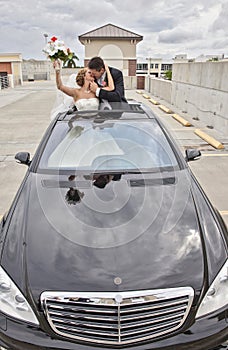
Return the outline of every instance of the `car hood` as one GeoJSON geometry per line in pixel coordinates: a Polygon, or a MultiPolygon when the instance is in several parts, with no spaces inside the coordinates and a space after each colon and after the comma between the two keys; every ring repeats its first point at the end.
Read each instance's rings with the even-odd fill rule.
{"type": "Polygon", "coordinates": [[[198,291],[202,288],[204,272],[203,254],[200,230],[196,211],[191,192],[191,185],[188,172],[183,170],[173,174],[166,173],[145,175],[135,174],[122,175],[118,181],[112,181],[103,189],[95,187],[90,179],[83,177],[71,182],[64,176],[58,178],[52,175],[30,174],[21,193],[9,230],[2,261],[21,289],[24,290],[26,285],[37,301],[42,291],[120,291],[191,286],[198,291]],[[69,201],[69,188],[78,190],[76,201],[69,201]],[[117,277],[119,284],[115,282],[117,277]]]}

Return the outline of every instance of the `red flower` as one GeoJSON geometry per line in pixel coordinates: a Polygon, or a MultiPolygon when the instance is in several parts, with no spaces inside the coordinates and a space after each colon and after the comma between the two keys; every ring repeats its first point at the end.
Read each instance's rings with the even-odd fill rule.
{"type": "Polygon", "coordinates": [[[51,41],[56,42],[54,41],[58,40],[58,38],[54,36],[51,38],[51,41]]]}

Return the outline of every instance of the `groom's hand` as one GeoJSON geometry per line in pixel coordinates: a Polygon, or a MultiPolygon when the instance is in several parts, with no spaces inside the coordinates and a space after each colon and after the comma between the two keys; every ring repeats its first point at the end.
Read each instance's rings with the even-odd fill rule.
{"type": "Polygon", "coordinates": [[[90,90],[94,93],[96,94],[96,89],[97,91],[98,86],[96,82],[91,82],[90,85],[90,90]]]}

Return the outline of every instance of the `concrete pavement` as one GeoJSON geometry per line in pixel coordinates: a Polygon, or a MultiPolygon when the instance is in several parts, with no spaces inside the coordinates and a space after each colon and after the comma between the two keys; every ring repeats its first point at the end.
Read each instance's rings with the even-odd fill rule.
{"type": "Polygon", "coordinates": [[[27,169],[24,166],[18,165],[14,159],[15,154],[20,151],[27,151],[33,154],[42,136],[50,122],[50,113],[56,97],[56,92],[54,82],[45,81],[41,82],[32,82],[26,83],[21,87],[13,89],[0,90],[0,215],[4,214],[8,209],[21,182],[27,169]]]}
{"type": "MultiPolygon", "coordinates": [[[[42,81],[40,82],[29,82],[20,87],[0,91],[0,217],[8,209],[23,177],[27,169],[26,166],[18,165],[14,159],[14,155],[20,151],[28,151],[33,154],[43,134],[50,122],[50,114],[56,98],[56,90],[54,81],[42,81]]],[[[228,182],[227,178],[228,168],[228,136],[214,130],[208,128],[199,121],[193,120],[191,116],[185,114],[177,110],[173,111],[191,122],[192,127],[185,127],[178,122],[147,99],[133,90],[126,90],[126,97],[140,101],[148,105],[161,120],[176,140],[184,153],[185,148],[196,147],[202,151],[202,156],[199,160],[189,163],[191,168],[212,202],[221,212],[228,225],[228,182]],[[224,144],[225,148],[222,150],[216,150],[206,142],[193,133],[196,128],[204,131],[224,144]]],[[[173,109],[173,106],[170,106],[163,101],[158,101],[167,107],[173,109]]],[[[151,96],[154,100],[158,97],[151,96]]]]}

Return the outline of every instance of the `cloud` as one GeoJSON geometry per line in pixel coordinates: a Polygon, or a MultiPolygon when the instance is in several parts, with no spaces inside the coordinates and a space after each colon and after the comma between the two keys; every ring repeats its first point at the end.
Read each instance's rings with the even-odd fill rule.
{"type": "Polygon", "coordinates": [[[228,3],[226,2],[227,3],[223,3],[221,7],[221,10],[218,15],[211,27],[210,30],[211,32],[218,31],[222,31],[227,37],[228,33],[228,20],[227,22],[228,14],[228,3]]]}
{"type": "Polygon", "coordinates": [[[164,31],[159,34],[158,41],[162,43],[174,43],[179,44],[188,42],[189,40],[193,40],[202,38],[202,34],[199,32],[193,32],[185,30],[181,30],[180,28],[175,28],[174,30],[170,30],[164,31]]]}
{"type": "Polygon", "coordinates": [[[80,58],[83,63],[84,47],[78,40],[78,36],[108,23],[114,24],[143,36],[144,40],[137,45],[137,56],[147,57],[148,55],[156,57],[174,57],[178,52],[187,53],[192,57],[214,50],[213,54],[222,52],[228,55],[227,48],[228,21],[227,23],[228,9],[227,0],[190,0],[172,0],[155,0],[151,1],[143,0],[136,2],[129,0],[101,0],[97,1],[87,0],[69,0],[62,2],[55,0],[19,0],[12,2],[5,0],[0,0],[1,11],[0,22],[1,31],[0,42],[0,52],[21,52],[24,58],[45,59],[42,50],[45,42],[44,33],[48,33],[49,37],[55,35],[61,38],[80,58]]]}

